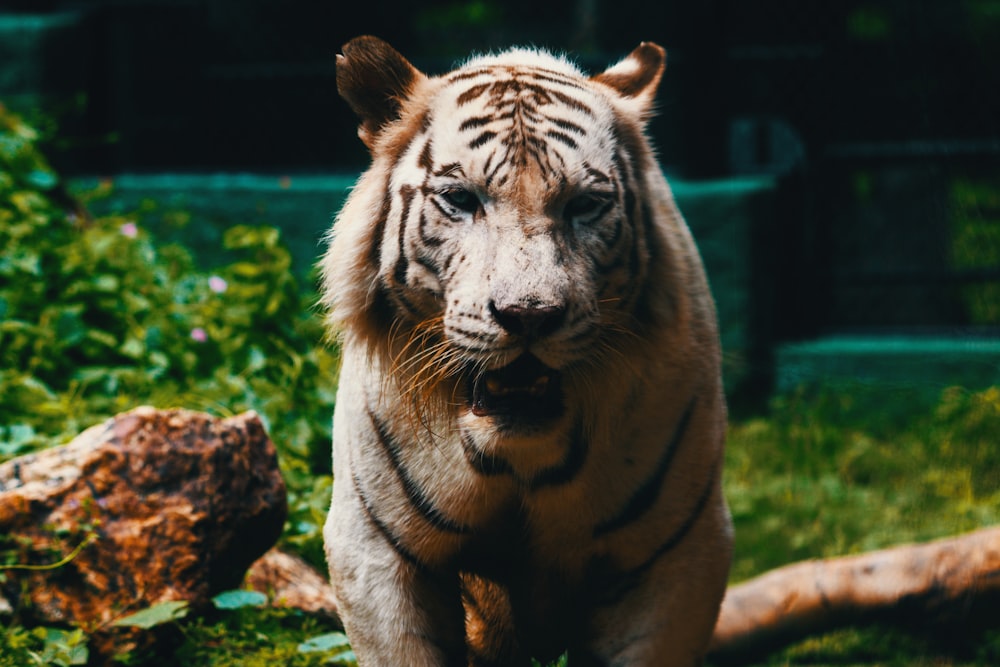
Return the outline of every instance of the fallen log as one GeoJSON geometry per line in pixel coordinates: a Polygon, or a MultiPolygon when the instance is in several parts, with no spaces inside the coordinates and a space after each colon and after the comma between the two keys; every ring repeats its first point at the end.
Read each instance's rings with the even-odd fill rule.
{"type": "Polygon", "coordinates": [[[710,659],[714,664],[744,664],[805,637],[852,625],[876,622],[898,624],[917,629],[935,628],[935,632],[951,632],[944,628],[972,630],[974,625],[988,626],[1000,621],[1000,526],[925,544],[901,546],[854,556],[802,562],[777,569],[728,589],[712,641],[710,659]]]}

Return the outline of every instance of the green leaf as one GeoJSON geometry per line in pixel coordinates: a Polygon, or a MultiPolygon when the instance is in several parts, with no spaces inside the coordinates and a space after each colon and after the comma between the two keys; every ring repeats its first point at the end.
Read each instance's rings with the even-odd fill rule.
{"type": "Polygon", "coordinates": [[[34,428],[30,424],[16,423],[6,427],[0,426],[0,457],[5,457],[17,455],[31,444],[38,436],[34,428]]]}
{"type": "Polygon", "coordinates": [[[120,352],[131,359],[140,360],[145,355],[146,349],[145,343],[137,337],[131,335],[126,338],[120,349],[120,352]]]}
{"type": "Polygon", "coordinates": [[[85,338],[88,340],[110,349],[116,348],[118,344],[116,338],[110,333],[96,329],[91,329],[86,332],[85,338]]]}
{"type": "Polygon", "coordinates": [[[276,227],[264,226],[253,227],[246,225],[237,225],[225,230],[223,237],[223,246],[228,249],[252,248],[256,247],[271,248],[278,244],[280,237],[280,232],[276,227]]]}
{"type": "Polygon", "coordinates": [[[34,402],[38,403],[57,400],[57,395],[43,382],[35,377],[26,375],[12,378],[9,382],[8,389],[12,388],[16,390],[23,402],[28,403],[34,402]]]}
{"type": "Polygon", "coordinates": [[[334,632],[312,637],[303,642],[298,645],[298,653],[327,652],[337,650],[349,649],[349,641],[345,634],[340,632],[334,632]]]}
{"type": "Polygon", "coordinates": [[[261,607],[267,604],[267,596],[260,592],[248,590],[231,590],[219,594],[212,598],[213,605],[218,609],[223,610],[232,610],[250,607],[261,607]]]}
{"type": "Polygon", "coordinates": [[[265,368],[267,364],[267,358],[264,352],[256,345],[252,345],[249,350],[246,371],[248,374],[257,372],[265,368]]]}
{"type": "Polygon", "coordinates": [[[18,272],[34,276],[41,276],[41,259],[39,253],[32,249],[20,248],[16,248],[7,254],[0,260],[0,275],[13,276],[18,272]]]}
{"type": "Polygon", "coordinates": [[[56,336],[62,346],[67,347],[75,345],[87,337],[87,328],[82,319],[81,314],[82,308],[81,306],[63,308],[57,315],[55,323],[56,336]]]}
{"type": "Polygon", "coordinates": [[[264,274],[266,269],[257,263],[248,262],[238,262],[231,264],[229,268],[232,273],[236,276],[243,279],[254,279],[264,274]]]}
{"type": "Polygon", "coordinates": [[[61,667],[69,667],[87,664],[89,657],[86,635],[80,630],[68,631],[56,628],[44,628],[44,648],[42,658],[45,664],[61,667]]]}
{"type": "Polygon", "coordinates": [[[356,667],[357,663],[357,658],[353,650],[347,649],[331,657],[329,661],[333,664],[338,664],[343,665],[346,667],[356,667]]]}
{"type": "Polygon", "coordinates": [[[162,624],[176,621],[186,617],[189,611],[188,603],[184,601],[165,601],[157,604],[114,621],[111,625],[148,629],[162,624]]]}
{"type": "Polygon", "coordinates": [[[26,174],[25,178],[28,183],[34,187],[46,190],[53,188],[58,182],[58,178],[52,171],[37,169],[26,174]]]}
{"type": "Polygon", "coordinates": [[[107,293],[117,293],[120,288],[120,280],[118,276],[112,275],[98,275],[92,279],[93,288],[97,291],[107,293]]]}

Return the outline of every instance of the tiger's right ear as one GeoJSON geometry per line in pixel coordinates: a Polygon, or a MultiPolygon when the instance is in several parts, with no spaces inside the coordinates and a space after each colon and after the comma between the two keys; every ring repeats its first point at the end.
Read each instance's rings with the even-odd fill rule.
{"type": "Polygon", "coordinates": [[[362,36],[353,39],[342,47],[343,55],[336,55],[336,80],[339,93],[360,118],[359,135],[367,147],[371,150],[379,133],[386,125],[399,118],[402,105],[417,83],[426,77],[387,43],[373,36],[362,36]]]}
{"type": "Polygon", "coordinates": [[[652,42],[643,42],[625,58],[602,73],[591,78],[595,81],[607,85],[617,93],[621,102],[625,107],[633,109],[642,118],[647,118],[651,110],[658,86],[666,65],[666,51],[660,46],[652,42]]]}

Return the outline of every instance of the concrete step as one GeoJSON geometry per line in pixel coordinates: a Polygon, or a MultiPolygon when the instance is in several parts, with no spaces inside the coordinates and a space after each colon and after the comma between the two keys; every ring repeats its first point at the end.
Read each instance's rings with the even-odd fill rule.
{"type": "Polygon", "coordinates": [[[778,345],[775,351],[776,389],[782,393],[803,385],[822,385],[861,383],[924,389],[929,393],[936,394],[946,387],[955,386],[978,389],[1000,384],[1000,339],[955,334],[951,335],[845,335],[824,337],[816,340],[778,345]]]}

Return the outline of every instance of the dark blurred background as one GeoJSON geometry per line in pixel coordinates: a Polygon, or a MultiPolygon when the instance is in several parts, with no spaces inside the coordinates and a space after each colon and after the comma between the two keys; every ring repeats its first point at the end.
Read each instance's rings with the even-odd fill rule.
{"type": "MultiPolygon", "coordinates": [[[[651,130],[665,169],[683,183],[732,183],[724,195],[749,189],[765,195],[743,213],[752,219],[740,234],[727,237],[740,255],[746,365],[768,370],[777,344],[854,333],[994,338],[1000,321],[1000,0],[664,0],[654,3],[626,0],[374,2],[323,2],[316,0],[24,0],[0,4],[0,101],[14,108],[44,109],[59,125],[49,147],[55,166],[69,175],[178,172],[357,173],[368,159],[354,132],[354,120],[335,90],[334,54],[353,36],[368,33],[382,36],[427,73],[444,72],[471,52],[524,43],[572,52],[586,69],[598,70],[622,57],[644,39],[668,48],[668,69],[651,130]]],[[[687,218],[698,217],[699,204],[692,204],[687,218]]]]}

